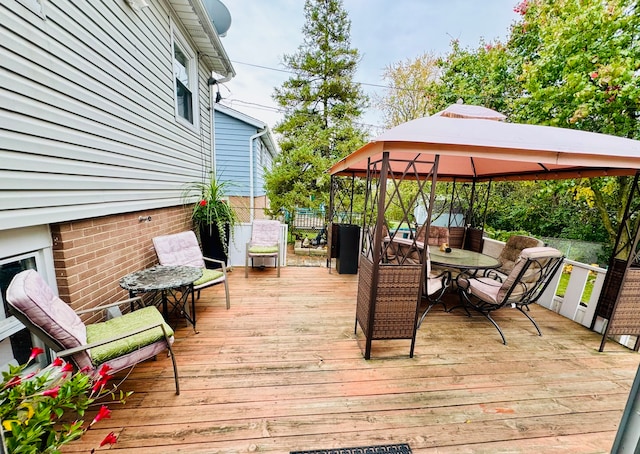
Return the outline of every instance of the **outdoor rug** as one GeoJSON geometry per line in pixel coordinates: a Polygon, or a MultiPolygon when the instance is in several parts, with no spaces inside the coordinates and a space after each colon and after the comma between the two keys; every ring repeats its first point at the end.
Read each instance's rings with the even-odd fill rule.
{"type": "Polygon", "coordinates": [[[291,451],[290,454],[411,454],[412,452],[408,444],[394,444],[390,445],[386,445],[348,448],[325,449],[304,451],[291,451]]]}

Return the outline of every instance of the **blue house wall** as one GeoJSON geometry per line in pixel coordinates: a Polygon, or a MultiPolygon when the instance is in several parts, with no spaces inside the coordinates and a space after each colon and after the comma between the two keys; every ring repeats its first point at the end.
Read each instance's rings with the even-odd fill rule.
{"type": "Polygon", "coordinates": [[[250,170],[250,163],[253,162],[253,176],[254,180],[253,197],[260,197],[266,194],[264,187],[264,168],[270,168],[275,153],[277,152],[273,138],[266,124],[224,106],[216,105],[214,125],[215,161],[216,175],[218,179],[229,183],[227,190],[228,195],[251,197],[250,170]],[[255,138],[251,145],[250,137],[263,133],[260,137],[255,138]]]}

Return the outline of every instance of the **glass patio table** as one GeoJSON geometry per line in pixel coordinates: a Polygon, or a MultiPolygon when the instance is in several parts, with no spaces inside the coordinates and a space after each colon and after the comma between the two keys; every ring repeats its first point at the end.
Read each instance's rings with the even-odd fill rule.
{"type": "Polygon", "coordinates": [[[433,247],[429,251],[432,265],[458,269],[462,271],[469,270],[479,270],[494,269],[500,267],[501,263],[495,258],[488,255],[472,251],[454,248],[451,249],[451,252],[444,252],[437,248],[433,247]]]}
{"type": "Polygon", "coordinates": [[[196,333],[196,320],[195,303],[193,293],[193,283],[202,276],[202,270],[196,267],[186,266],[164,266],[158,265],[153,267],[129,274],[123,277],[119,283],[122,288],[129,291],[130,297],[149,292],[160,293],[165,321],[169,318],[168,304],[172,305],[172,313],[176,312],[185,317],[192,325],[196,333]],[[191,294],[191,308],[188,314],[186,309],[189,294],[191,294]]]}

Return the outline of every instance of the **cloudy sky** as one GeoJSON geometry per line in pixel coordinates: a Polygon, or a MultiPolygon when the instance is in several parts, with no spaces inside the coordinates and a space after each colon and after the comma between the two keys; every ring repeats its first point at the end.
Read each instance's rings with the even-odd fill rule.
{"type": "MultiPolygon", "coordinates": [[[[342,0],[351,21],[351,46],[359,50],[362,57],[355,80],[363,85],[364,91],[370,95],[384,93],[381,74],[387,65],[417,57],[427,51],[445,55],[452,39],[458,39],[463,46],[475,47],[483,37],[486,42],[506,39],[510,26],[518,18],[513,9],[518,0],[342,0]]],[[[274,87],[279,87],[290,75],[282,64],[282,55],[295,53],[302,41],[301,29],[304,23],[303,0],[222,0],[231,13],[232,23],[222,42],[237,73],[236,77],[222,87],[223,104],[265,122],[272,128],[281,117],[272,98],[274,87]]],[[[373,108],[364,116],[364,123],[374,125],[380,124],[380,113],[373,108]]]]}

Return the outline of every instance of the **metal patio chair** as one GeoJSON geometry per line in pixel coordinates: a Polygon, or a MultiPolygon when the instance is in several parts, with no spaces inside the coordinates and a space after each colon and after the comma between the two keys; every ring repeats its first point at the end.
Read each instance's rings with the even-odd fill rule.
{"type": "Polygon", "coordinates": [[[525,315],[533,324],[541,337],[542,334],[536,322],[523,308],[528,309],[528,305],[538,300],[563,262],[564,258],[561,252],[551,247],[535,247],[523,249],[512,270],[503,282],[487,277],[458,277],[458,285],[461,304],[469,314],[467,308],[471,308],[485,316],[498,329],[504,345],[508,344],[500,327],[491,316],[492,312],[505,308],[515,308],[525,315]]]}
{"type": "Polygon", "coordinates": [[[203,256],[198,241],[194,232],[189,230],[180,233],[158,236],[153,238],[152,240],[160,265],[167,266],[191,266],[201,268],[203,273],[201,277],[193,283],[193,291],[197,291],[197,298],[199,298],[201,289],[214,285],[223,284],[225,289],[226,304],[226,308],[230,309],[230,299],[227,278],[226,264],[223,261],[203,256]],[[205,262],[213,263],[221,267],[217,269],[209,269],[205,267],[205,262]]]}
{"type": "Polygon", "coordinates": [[[102,322],[85,325],[79,315],[105,311],[109,308],[123,304],[133,306],[137,301],[142,306],[142,300],[138,297],[114,303],[97,306],[88,310],[75,311],[57,296],[49,286],[35,270],[27,270],[19,273],[13,278],[6,292],[6,297],[11,313],[60,357],[69,359],[78,370],[97,371],[104,365],[109,366],[112,373],[126,369],[168,350],[173,366],[176,394],[180,394],[177,366],[172,348],[174,333],[155,306],[148,306],[102,322]]]}
{"type": "Polygon", "coordinates": [[[251,240],[246,244],[245,265],[245,278],[248,277],[248,270],[250,258],[253,266],[253,259],[258,257],[263,258],[274,258],[277,271],[277,276],[280,277],[280,251],[281,223],[277,220],[253,220],[252,227],[251,240]]]}

